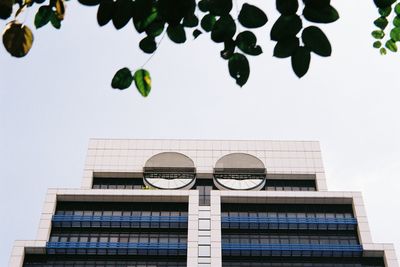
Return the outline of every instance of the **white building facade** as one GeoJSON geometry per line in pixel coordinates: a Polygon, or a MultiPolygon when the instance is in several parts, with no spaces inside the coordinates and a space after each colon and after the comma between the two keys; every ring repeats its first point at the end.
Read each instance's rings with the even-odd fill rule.
{"type": "Polygon", "coordinates": [[[15,242],[10,261],[9,267],[58,266],[80,267],[99,266],[177,266],[204,267],[319,266],[374,266],[399,267],[393,244],[377,244],[372,241],[361,193],[357,192],[329,192],[327,188],[319,143],[312,141],[147,140],[109,139],[91,139],[89,145],[81,188],[77,189],[48,189],[36,240],[15,242]]]}

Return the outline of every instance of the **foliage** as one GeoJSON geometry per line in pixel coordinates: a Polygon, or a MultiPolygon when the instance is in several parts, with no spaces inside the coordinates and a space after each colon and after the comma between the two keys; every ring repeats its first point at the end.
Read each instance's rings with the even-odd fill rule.
{"type": "MultiPolygon", "coordinates": [[[[188,39],[187,31],[192,28],[192,35],[194,40],[204,33],[208,33],[212,41],[221,44],[221,58],[227,61],[229,73],[239,86],[246,84],[250,74],[250,66],[248,57],[261,55],[264,51],[257,43],[257,37],[252,30],[263,26],[269,21],[265,12],[257,6],[245,3],[239,8],[233,8],[233,0],[77,0],[82,4],[88,6],[97,6],[97,21],[100,27],[112,23],[116,29],[120,29],[132,22],[138,34],[143,34],[144,38],[138,44],[142,52],[154,55],[165,34],[173,42],[178,44],[185,43],[188,39]]],[[[328,0],[276,0],[276,7],[281,16],[273,24],[270,34],[271,41],[276,42],[273,55],[278,58],[291,58],[291,62],[294,73],[299,77],[304,76],[308,71],[312,53],[325,57],[330,56],[332,49],[328,39],[321,29],[314,25],[303,28],[303,21],[320,24],[335,22],[339,17],[338,13],[328,0]]],[[[0,0],[0,18],[7,19],[13,15],[13,6],[18,6],[14,19],[8,23],[3,35],[3,42],[7,51],[13,56],[20,57],[27,55],[33,43],[33,36],[28,26],[18,23],[18,16],[25,9],[36,5],[40,5],[34,20],[34,25],[38,29],[50,23],[54,27],[59,29],[65,13],[64,0],[0,0]]],[[[112,88],[123,90],[130,87],[133,81],[142,96],[147,97],[151,89],[151,81],[149,72],[141,68],[132,75],[130,68],[122,68],[114,76],[111,83],[112,88]]],[[[391,38],[386,45],[392,51],[397,49],[395,42],[400,41],[400,30],[395,30],[390,34],[391,38]]],[[[375,0],[384,9],[396,0],[375,0]]],[[[387,26],[383,15],[375,24],[382,29],[387,26]]],[[[380,30],[373,33],[375,38],[382,39],[384,34],[380,30]]],[[[375,43],[374,47],[380,47],[380,43],[375,43]]],[[[396,19],[396,23],[400,23],[400,19],[396,19]]]]}

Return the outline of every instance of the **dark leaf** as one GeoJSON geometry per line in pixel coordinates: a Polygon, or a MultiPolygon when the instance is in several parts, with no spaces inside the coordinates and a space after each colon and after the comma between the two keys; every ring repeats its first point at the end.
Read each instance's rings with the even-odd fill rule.
{"type": "Polygon", "coordinates": [[[216,16],[221,16],[228,15],[232,8],[232,0],[208,0],[208,9],[210,13],[216,16]]]}
{"type": "Polygon", "coordinates": [[[393,20],[393,25],[396,27],[400,27],[400,17],[398,16],[396,16],[393,20]]]}
{"type": "Polygon", "coordinates": [[[114,10],[113,14],[112,21],[116,29],[120,29],[124,27],[129,21],[132,17],[132,11],[133,7],[132,2],[131,0],[117,0],[114,4],[114,10]]]}
{"type": "Polygon", "coordinates": [[[84,5],[89,6],[94,6],[100,4],[100,1],[102,0],[78,0],[78,2],[84,5]]]}
{"type": "Polygon", "coordinates": [[[32,46],[34,38],[32,33],[30,29],[25,25],[12,21],[6,25],[6,27],[3,33],[3,43],[6,49],[12,56],[17,57],[24,57],[28,53],[32,46]]]}
{"type": "Polygon", "coordinates": [[[399,41],[400,41],[400,28],[396,27],[392,29],[390,33],[390,36],[392,40],[396,42],[399,41]]]}
{"type": "Polygon", "coordinates": [[[152,53],[157,49],[157,45],[155,41],[154,37],[146,36],[148,37],[146,37],[140,41],[139,46],[143,52],[151,54],[152,53]]]}
{"type": "Polygon", "coordinates": [[[292,56],[294,52],[299,46],[299,38],[295,37],[289,37],[287,38],[286,38],[279,40],[275,46],[273,55],[276,57],[280,58],[284,58],[292,56]]]}
{"type": "Polygon", "coordinates": [[[157,9],[153,6],[154,1],[144,0],[135,0],[133,4],[132,16],[134,23],[145,20],[146,19],[150,17],[152,13],[157,13],[157,9]]]}
{"type": "Polygon", "coordinates": [[[309,7],[317,9],[321,9],[325,8],[329,6],[331,1],[329,0],[303,0],[304,4],[309,7]]]}
{"type": "Polygon", "coordinates": [[[247,54],[257,56],[255,55],[260,55],[262,52],[262,48],[258,45],[257,44],[257,39],[255,35],[251,32],[249,31],[245,31],[238,34],[235,42],[237,47],[243,52],[247,54]]]}
{"type": "Polygon", "coordinates": [[[292,37],[296,36],[299,31],[301,30],[302,26],[302,22],[301,18],[297,15],[290,15],[288,16],[280,16],[276,22],[274,24],[271,30],[271,39],[275,41],[278,41],[285,38],[292,37]]]}
{"type": "Polygon", "coordinates": [[[150,75],[148,71],[144,69],[140,69],[135,72],[134,77],[135,84],[138,90],[143,97],[147,97],[150,92],[151,88],[151,79],[150,75]]]}
{"type": "Polygon", "coordinates": [[[218,43],[221,42],[232,39],[232,38],[235,34],[236,30],[236,26],[235,22],[231,16],[227,15],[219,18],[214,25],[214,26],[211,32],[211,38],[213,41],[218,43]]]}
{"type": "Polygon", "coordinates": [[[145,31],[146,31],[147,35],[150,36],[155,37],[160,35],[164,30],[164,26],[165,22],[160,20],[155,20],[149,25],[148,26],[145,31]]]}
{"type": "Polygon", "coordinates": [[[57,17],[55,13],[54,12],[51,14],[50,21],[54,28],[59,29],[61,28],[61,20],[57,17]]]}
{"type": "Polygon", "coordinates": [[[114,1],[112,0],[102,0],[98,8],[97,15],[97,19],[99,26],[103,26],[107,24],[112,18],[114,13],[114,1]]]}
{"type": "Polygon", "coordinates": [[[35,16],[34,22],[35,26],[37,29],[44,26],[49,22],[50,22],[51,17],[54,12],[50,6],[46,5],[44,5],[39,8],[35,16]]]}
{"type": "Polygon", "coordinates": [[[202,0],[198,2],[198,8],[203,12],[207,12],[211,9],[209,7],[210,3],[209,2],[211,1],[207,0],[202,0]]]}
{"type": "Polygon", "coordinates": [[[236,84],[237,84],[242,87],[247,81],[250,73],[250,69],[248,60],[247,59],[244,55],[239,53],[235,53],[229,58],[228,65],[230,76],[236,80],[236,84]]]}
{"type": "Polygon", "coordinates": [[[171,24],[175,25],[180,23],[185,16],[190,15],[194,15],[194,7],[192,12],[192,5],[193,1],[189,0],[158,0],[157,5],[158,3],[157,7],[160,17],[164,20],[169,24],[171,24]]]}
{"type": "Polygon", "coordinates": [[[276,6],[278,11],[283,15],[294,15],[297,11],[299,6],[298,1],[299,0],[276,0],[276,6]]]}
{"type": "Polygon", "coordinates": [[[14,5],[14,0],[0,0],[0,19],[6,19],[10,17],[12,13],[13,3],[14,5]]]}
{"type": "Polygon", "coordinates": [[[372,32],[371,35],[376,39],[383,39],[383,38],[385,35],[384,31],[380,30],[376,30],[372,32]]]}
{"type": "Polygon", "coordinates": [[[256,28],[261,27],[267,23],[268,19],[266,15],[262,10],[255,6],[244,3],[240,11],[238,18],[239,22],[245,27],[250,28],[256,28]]]}
{"type": "Polygon", "coordinates": [[[116,74],[114,76],[111,84],[112,88],[121,90],[126,89],[130,86],[134,78],[133,77],[131,71],[127,68],[123,68],[119,70],[118,70],[116,74]]]}
{"type": "Polygon", "coordinates": [[[201,21],[201,26],[206,32],[210,32],[212,29],[216,21],[216,20],[215,16],[211,15],[212,14],[208,14],[204,16],[201,21]]]}
{"type": "Polygon", "coordinates": [[[384,29],[385,29],[388,24],[388,20],[384,17],[381,17],[379,18],[374,21],[374,25],[375,25],[379,28],[383,30],[384,29]]]}
{"type": "Polygon", "coordinates": [[[167,32],[168,36],[173,42],[178,43],[184,43],[186,40],[186,36],[185,31],[182,25],[179,24],[175,26],[168,25],[167,32]]]}
{"type": "Polygon", "coordinates": [[[195,40],[200,34],[201,36],[202,32],[199,30],[197,29],[196,28],[193,32],[193,36],[195,40]]]}
{"type": "Polygon", "coordinates": [[[325,34],[317,27],[315,26],[310,26],[306,28],[305,28],[302,33],[302,40],[305,46],[306,47],[313,52],[321,56],[322,56],[326,57],[331,55],[332,49],[329,41],[325,34]]]}
{"type": "Polygon", "coordinates": [[[389,16],[392,10],[391,6],[390,6],[383,8],[379,8],[378,10],[380,15],[384,17],[385,17],[389,16]]]}
{"type": "Polygon", "coordinates": [[[383,45],[382,44],[380,41],[375,41],[373,44],[373,47],[375,48],[379,48],[383,45]]]}
{"type": "Polygon", "coordinates": [[[397,52],[398,49],[396,44],[394,40],[389,40],[385,43],[385,47],[391,51],[393,52],[397,52]]]}
{"type": "Polygon", "coordinates": [[[195,15],[191,14],[190,16],[186,16],[183,21],[183,26],[186,27],[195,27],[199,24],[199,20],[195,15]]]}
{"type": "Polygon", "coordinates": [[[379,8],[384,8],[390,6],[395,2],[397,1],[395,0],[374,0],[375,5],[379,8]]]}
{"type": "Polygon", "coordinates": [[[396,15],[400,15],[400,3],[397,3],[395,6],[394,10],[396,14],[396,15]]]}
{"type": "Polygon", "coordinates": [[[235,48],[235,42],[232,40],[228,40],[224,42],[224,50],[221,51],[220,54],[222,58],[227,60],[228,59],[234,54],[235,48]]]}
{"type": "Polygon", "coordinates": [[[318,9],[307,6],[303,9],[303,15],[308,21],[318,23],[331,23],[339,19],[339,15],[337,11],[334,7],[330,6],[326,7],[322,9],[318,9]]]}
{"type": "MultiPolygon", "coordinates": [[[[140,33],[144,32],[150,24],[154,22],[157,18],[158,14],[156,9],[153,9],[151,13],[146,17],[140,20],[134,22],[135,29],[140,33]]],[[[137,8],[136,4],[135,6],[135,10],[137,8]]]]}
{"type": "Polygon", "coordinates": [[[310,52],[307,48],[299,46],[293,54],[291,58],[292,68],[296,75],[300,78],[304,76],[307,72],[309,68],[310,60],[310,52]]]}

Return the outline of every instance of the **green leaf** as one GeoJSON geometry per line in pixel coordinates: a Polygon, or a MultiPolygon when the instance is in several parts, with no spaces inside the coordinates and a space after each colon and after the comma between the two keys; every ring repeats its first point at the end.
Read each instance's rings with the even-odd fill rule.
{"type": "Polygon", "coordinates": [[[155,37],[147,36],[140,41],[139,46],[143,52],[151,54],[152,53],[157,49],[157,45],[154,38],[155,37]]]}
{"type": "Polygon", "coordinates": [[[114,10],[112,20],[114,27],[119,30],[120,29],[124,27],[129,21],[132,17],[132,11],[133,7],[132,3],[134,3],[130,0],[117,0],[114,4],[114,10]]]}
{"type": "Polygon", "coordinates": [[[157,15],[158,14],[157,9],[152,5],[154,5],[154,1],[144,0],[134,0],[133,5],[132,16],[134,23],[141,22],[150,24],[152,22],[144,22],[155,14],[157,15]]]}
{"type": "Polygon", "coordinates": [[[183,18],[189,14],[194,15],[195,5],[195,0],[158,0],[153,2],[157,2],[157,9],[161,18],[167,22],[168,24],[173,25],[180,24],[183,18]]]}
{"type": "Polygon", "coordinates": [[[383,38],[385,35],[385,33],[381,30],[376,30],[372,32],[371,35],[376,39],[383,39],[383,38]]]}
{"type": "Polygon", "coordinates": [[[157,19],[158,20],[153,21],[150,25],[149,24],[145,30],[146,34],[149,36],[156,37],[160,35],[164,30],[165,22],[157,19]]]}
{"type": "Polygon", "coordinates": [[[302,40],[305,46],[306,47],[313,52],[321,56],[326,57],[330,56],[332,51],[332,49],[329,41],[325,34],[318,27],[314,26],[310,26],[306,28],[305,28],[302,33],[302,40]]]}
{"type": "Polygon", "coordinates": [[[276,0],[276,6],[278,11],[283,15],[292,15],[296,14],[297,11],[299,6],[298,1],[299,0],[276,0]]]}
{"type": "Polygon", "coordinates": [[[297,15],[293,15],[285,16],[281,15],[278,19],[274,24],[271,30],[271,39],[275,41],[278,41],[285,38],[292,37],[296,36],[299,31],[301,30],[302,26],[302,22],[301,18],[297,15]]]}
{"type": "Polygon", "coordinates": [[[241,88],[247,81],[250,73],[250,69],[248,60],[247,59],[244,55],[239,53],[235,53],[229,58],[228,65],[230,76],[236,80],[236,84],[238,84],[241,88]]]}
{"type": "Polygon", "coordinates": [[[318,23],[331,23],[339,19],[339,14],[335,8],[331,6],[328,6],[322,9],[318,9],[307,6],[303,9],[303,15],[308,21],[318,23]]]}
{"type": "Polygon", "coordinates": [[[394,40],[389,40],[385,43],[385,47],[391,51],[393,52],[397,52],[398,49],[396,44],[394,40]]]}
{"type": "Polygon", "coordinates": [[[25,25],[20,24],[15,21],[11,21],[13,22],[8,23],[5,28],[3,34],[3,44],[6,49],[12,56],[17,57],[24,57],[28,53],[32,46],[34,38],[31,30],[25,25]]]}
{"type": "Polygon", "coordinates": [[[244,3],[240,11],[238,18],[239,22],[245,27],[250,28],[256,28],[264,26],[267,23],[268,19],[266,15],[262,10],[255,6],[244,3]]]}
{"type": "Polygon", "coordinates": [[[383,45],[382,44],[380,41],[375,41],[373,44],[373,47],[375,48],[379,48],[383,45]]]}
{"type": "Polygon", "coordinates": [[[199,20],[195,15],[191,14],[191,16],[186,16],[183,21],[183,26],[186,27],[195,27],[199,24],[199,20]]]}
{"type": "Polygon", "coordinates": [[[396,27],[392,29],[390,33],[390,36],[392,40],[396,42],[399,41],[400,41],[400,28],[396,27]]]}
{"type": "Polygon", "coordinates": [[[143,97],[147,97],[149,94],[151,90],[151,79],[150,75],[148,71],[144,69],[138,69],[134,74],[134,78],[135,84],[138,90],[143,97]]]}
{"type": "MultiPolygon", "coordinates": [[[[142,19],[138,20],[134,20],[134,25],[136,30],[140,33],[144,32],[150,24],[154,22],[157,19],[158,13],[156,8],[152,9],[151,13],[148,14],[148,16],[142,19]]],[[[135,9],[137,9],[137,5],[135,5],[135,9]]],[[[136,1],[135,2],[136,4],[136,1]]]]}
{"type": "Polygon", "coordinates": [[[400,27],[400,17],[399,16],[395,16],[397,17],[394,17],[393,21],[393,25],[396,27],[400,27]]]}
{"type": "Polygon", "coordinates": [[[383,30],[384,29],[385,29],[388,24],[388,20],[384,17],[381,17],[379,18],[374,21],[374,25],[383,30]]]}
{"type": "Polygon", "coordinates": [[[303,0],[303,1],[305,5],[315,9],[323,9],[329,6],[331,1],[329,0],[303,0]]]}
{"type": "Polygon", "coordinates": [[[196,28],[193,32],[193,36],[195,40],[200,34],[201,36],[202,32],[199,30],[197,29],[196,28]]]}
{"type": "Polygon", "coordinates": [[[232,38],[235,34],[236,30],[236,26],[235,22],[232,17],[229,15],[227,16],[223,16],[218,19],[214,25],[214,26],[211,32],[211,39],[215,42],[219,43],[228,40],[232,39],[232,38]]]}
{"type": "Polygon", "coordinates": [[[239,33],[236,38],[236,46],[243,52],[249,55],[253,55],[256,56],[261,54],[262,52],[262,48],[258,45],[257,44],[257,39],[253,32],[248,31],[244,31],[244,32],[239,33]]]}
{"type": "Polygon", "coordinates": [[[295,37],[289,37],[287,38],[286,38],[279,40],[275,46],[273,54],[276,57],[280,58],[284,58],[292,56],[294,52],[299,46],[299,38],[295,37]]]}
{"type": "Polygon", "coordinates": [[[391,6],[390,6],[383,8],[379,8],[378,10],[380,15],[384,17],[385,17],[389,16],[392,10],[391,6]]]}
{"type": "Polygon", "coordinates": [[[210,5],[210,1],[208,0],[202,0],[198,2],[198,8],[203,12],[208,12],[210,10],[209,5],[210,5]]]}
{"type": "Polygon", "coordinates": [[[54,28],[59,29],[61,28],[61,20],[57,17],[55,13],[54,12],[51,14],[50,21],[54,28]]]}
{"type": "Polygon", "coordinates": [[[380,54],[382,55],[386,55],[387,53],[387,51],[383,46],[380,50],[380,54]]]}
{"type": "Polygon", "coordinates": [[[168,36],[173,42],[178,43],[184,43],[186,40],[186,36],[185,31],[182,25],[179,24],[174,26],[169,25],[167,29],[167,34],[168,36]]]}
{"type": "Polygon", "coordinates": [[[0,19],[6,19],[10,17],[12,13],[13,10],[14,0],[0,0],[0,19]]]}
{"type": "Polygon", "coordinates": [[[133,77],[131,71],[127,68],[123,68],[119,70],[118,70],[114,76],[111,84],[112,88],[121,90],[126,89],[130,86],[133,80],[133,77]]]}
{"type": "Polygon", "coordinates": [[[292,68],[296,75],[300,78],[304,76],[307,72],[308,71],[311,57],[310,56],[310,52],[307,48],[299,46],[293,54],[291,58],[292,68]]]}
{"type": "Polygon", "coordinates": [[[211,15],[212,14],[208,14],[204,16],[201,21],[201,26],[206,32],[210,32],[212,29],[216,21],[216,20],[215,16],[211,15]]]}
{"type": "Polygon", "coordinates": [[[400,15],[400,3],[397,3],[394,8],[394,10],[396,14],[396,15],[400,15]]]}
{"type": "Polygon", "coordinates": [[[211,14],[215,15],[216,16],[221,16],[228,15],[232,8],[232,0],[208,0],[207,8],[211,14]]]}
{"type": "Polygon", "coordinates": [[[100,1],[102,0],[78,0],[78,2],[84,5],[89,6],[94,6],[100,4],[100,1]]]}
{"type": "Polygon", "coordinates": [[[54,12],[50,6],[46,5],[44,5],[39,8],[35,16],[34,22],[35,26],[37,29],[42,27],[46,25],[49,21],[50,22],[51,17],[54,12]]]}
{"type": "Polygon", "coordinates": [[[224,48],[220,53],[221,57],[226,60],[228,59],[234,54],[235,50],[235,42],[232,40],[228,40],[224,42],[224,48]]]}
{"type": "Polygon", "coordinates": [[[100,27],[105,25],[112,19],[114,11],[114,4],[113,0],[102,0],[99,5],[97,13],[97,21],[100,27]]]}
{"type": "Polygon", "coordinates": [[[395,0],[374,0],[375,5],[379,8],[384,8],[390,6],[395,2],[397,1],[395,0]]]}

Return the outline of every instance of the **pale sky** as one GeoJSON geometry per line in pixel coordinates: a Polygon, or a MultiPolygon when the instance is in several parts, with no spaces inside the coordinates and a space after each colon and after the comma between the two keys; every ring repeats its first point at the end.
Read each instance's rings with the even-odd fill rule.
{"type": "MultiPolygon", "coordinates": [[[[333,46],[332,58],[323,58],[313,55],[309,73],[300,80],[292,72],[289,59],[276,59],[271,56],[274,43],[269,40],[269,31],[278,14],[274,9],[274,1],[269,1],[266,11],[271,21],[257,33],[264,52],[262,56],[250,58],[251,72],[248,82],[242,89],[229,77],[227,63],[218,56],[222,45],[213,43],[206,34],[183,45],[173,44],[165,37],[154,58],[146,65],[153,79],[153,89],[148,98],[141,97],[134,87],[124,91],[114,90],[109,86],[114,73],[121,67],[139,68],[149,56],[139,50],[137,44],[140,38],[131,24],[118,32],[110,25],[99,29],[96,20],[96,8],[82,6],[72,1],[68,2],[66,18],[60,31],[54,30],[50,25],[36,31],[34,45],[28,56],[21,59],[11,58],[1,46],[0,53],[0,172],[1,177],[0,198],[2,219],[0,223],[0,265],[6,267],[14,239],[35,239],[46,190],[50,187],[79,188],[89,138],[180,138],[298,140],[319,140],[321,144],[329,190],[362,191],[374,241],[394,243],[400,257],[400,199],[399,195],[400,143],[400,115],[399,55],[391,54],[382,58],[373,47],[370,33],[374,28],[373,21],[378,15],[371,1],[358,0],[348,1],[332,1],[342,18],[335,23],[323,27],[333,46]]],[[[26,16],[27,25],[33,26],[34,11],[26,16]]],[[[260,5],[263,1],[251,1],[260,5]]]]}

